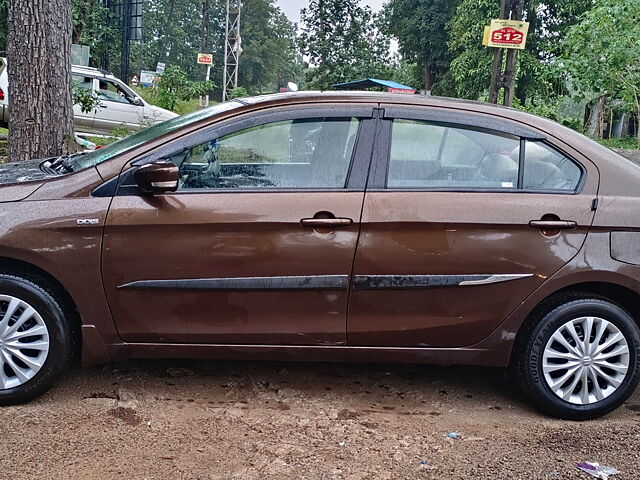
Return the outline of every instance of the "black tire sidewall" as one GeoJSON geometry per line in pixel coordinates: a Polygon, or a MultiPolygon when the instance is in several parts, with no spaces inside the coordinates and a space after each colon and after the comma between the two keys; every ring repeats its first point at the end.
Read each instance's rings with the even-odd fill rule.
{"type": "Polygon", "coordinates": [[[521,373],[523,374],[524,388],[531,399],[540,409],[553,416],[571,420],[583,420],[596,418],[612,411],[622,404],[634,391],[640,378],[640,366],[638,360],[638,354],[640,350],[640,331],[635,321],[626,311],[617,305],[600,299],[579,299],[561,305],[544,316],[532,331],[523,353],[521,373]],[[575,405],[558,398],[545,381],[542,369],[543,352],[551,335],[567,321],[583,316],[594,316],[605,319],[613,324],[621,331],[628,343],[630,358],[629,369],[623,382],[617,390],[604,400],[588,405],[575,405]]]}
{"type": "Polygon", "coordinates": [[[40,314],[48,330],[49,340],[49,351],[44,364],[35,377],[21,385],[7,390],[0,390],[0,406],[23,403],[38,396],[47,390],[56,379],[68,366],[72,354],[71,332],[62,307],[46,289],[26,279],[11,275],[0,274],[0,294],[13,296],[28,303],[40,314]]]}

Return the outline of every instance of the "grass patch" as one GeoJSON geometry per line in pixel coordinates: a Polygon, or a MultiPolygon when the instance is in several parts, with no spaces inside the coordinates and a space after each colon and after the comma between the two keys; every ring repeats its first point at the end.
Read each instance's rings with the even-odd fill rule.
{"type": "MultiPolygon", "coordinates": [[[[177,101],[173,110],[176,114],[182,115],[193,112],[199,109],[199,99],[193,99],[187,101],[177,100],[177,101]]],[[[157,105],[157,90],[149,87],[132,87],[144,100],[152,105],[157,105]]],[[[210,101],[210,105],[213,105],[219,102],[214,101],[210,101]]]]}
{"type": "Polygon", "coordinates": [[[622,138],[618,138],[602,139],[598,140],[601,144],[609,148],[624,149],[634,150],[638,149],[638,139],[634,137],[624,137],[622,138]]]}

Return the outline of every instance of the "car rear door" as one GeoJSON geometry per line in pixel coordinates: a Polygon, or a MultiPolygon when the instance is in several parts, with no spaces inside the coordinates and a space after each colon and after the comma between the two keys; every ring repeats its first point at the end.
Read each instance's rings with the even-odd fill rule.
{"type": "Polygon", "coordinates": [[[443,347],[469,346],[486,337],[524,299],[579,252],[593,219],[593,206],[599,179],[595,166],[584,159],[579,163],[569,157],[578,153],[529,128],[484,114],[457,112],[443,109],[398,107],[389,105],[381,125],[362,217],[362,228],[354,266],[354,283],[348,322],[348,344],[353,345],[443,347]]]}
{"type": "Polygon", "coordinates": [[[104,284],[120,337],[129,342],[322,345],[345,344],[348,295],[373,138],[372,121],[373,105],[341,105],[274,109],[246,115],[171,142],[143,159],[142,163],[161,158],[170,159],[181,167],[181,188],[175,193],[152,197],[142,195],[134,185],[133,168],[123,174],[107,218],[102,264],[104,284]]]}

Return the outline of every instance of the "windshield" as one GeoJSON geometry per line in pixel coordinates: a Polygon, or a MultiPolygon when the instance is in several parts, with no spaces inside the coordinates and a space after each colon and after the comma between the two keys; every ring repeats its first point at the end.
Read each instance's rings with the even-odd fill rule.
{"type": "Polygon", "coordinates": [[[232,100],[215,105],[215,106],[172,119],[140,131],[130,136],[126,137],[103,148],[92,152],[74,157],[69,162],[70,166],[73,171],[79,171],[97,165],[118,155],[122,154],[172,131],[192,124],[202,120],[239,107],[243,104],[232,100]]]}

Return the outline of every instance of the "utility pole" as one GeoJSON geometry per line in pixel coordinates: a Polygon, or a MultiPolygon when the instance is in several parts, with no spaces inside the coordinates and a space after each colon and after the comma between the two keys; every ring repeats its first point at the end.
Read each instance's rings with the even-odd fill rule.
{"type": "MultiPolygon", "coordinates": [[[[511,49],[495,48],[491,74],[491,81],[489,93],[489,102],[497,105],[498,101],[499,91],[504,87],[504,97],[503,104],[508,107],[513,105],[515,79],[515,74],[517,55],[517,50],[511,49]],[[506,62],[504,62],[504,53],[507,49],[506,62]],[[503,63],[505,64],[503,71],[503,63]]],[[[523,16],[523,8],[524,0],[501,0],[500,19],[515,20],[522,20],[523,16]]]]}
{"type": "Polygon", "coordinates": [[[242,52],[241,42],[240,27],[241,0],[227,0],[226,5],[225,53],[223,75],[223,89],[222,100],[225,101],[229,99],[229,91],[238,87],[238,76],[239,58],[242,52]]]}

